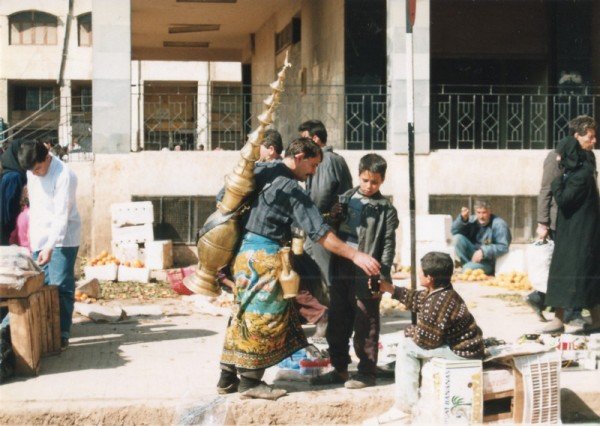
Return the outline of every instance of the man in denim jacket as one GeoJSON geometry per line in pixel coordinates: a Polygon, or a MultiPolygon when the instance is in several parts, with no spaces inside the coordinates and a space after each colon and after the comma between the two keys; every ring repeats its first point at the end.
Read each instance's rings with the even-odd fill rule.
{"type": "Polygon", "coordinates": [[[476,214],[470,216],[468,207],[463,207],[452,225],[453,243],[456,255],[462,264],[464,269],[481,269],[488,275],[494,274],[496,258],[507,253],[512,239],[510,231],[505,221],[499,217],[492,214],[490,202],[477,200],[474,206],[476,214]]]}

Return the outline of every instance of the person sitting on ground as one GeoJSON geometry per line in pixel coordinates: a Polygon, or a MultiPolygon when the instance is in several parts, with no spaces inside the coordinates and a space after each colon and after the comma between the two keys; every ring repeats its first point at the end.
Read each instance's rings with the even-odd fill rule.
{"type": "MultiPolygon", "coordinates": [[[[379,311],[381,295],[374,281],[379,281],[379,277],[368,276],[350,261],[336,255],[331,257],[332,284],[330,290],[330,301],[329,322],[326,333],[330,357],[334,370],[326,374],[313,379],[312,384],[325,384],[344,383],[345,388],[358,389],[375,385],[376,381],[380,320],[379,311]],[[351,362],[348,343],[354,332],[354,351],[359,359],[358,374],[349,379],[348,366],[351,362]]],[[[339,224],[337,234],[340,239],[355,248],[359,247],[380,262],[382,278],[391,281],[390,273],[395,251],[395,232],[399,224],[397,212],[392,203],[381,194],[379,189],[385,178],[387,164],[384,158],[377,154],[372,153],[361,157],[359,164],[359,186],[349,190],[342,195],[341,200],[348,200],[347,204],[335,204],[331,213],[332,222],[339,224]]]]}
{"type": "Polygon", "coordinates": [[[461,211],[452,224],[453,243],[456,255],[462,264],[463,269],[482,269],[486,275],[494,275],[496,259],[507,253],[512,239],[509,227],[503,219],[493,214],[489,202],[479,200],[474,203],[475,215],[469,215],[470,211],[467,207],[462,207],[461,211]]]}
{"type": "Polygon", "coordinates": [[[416,324],[406,327],[398,345],[396,356],[395,386],[396,398],[394,407],[386,413],[378,417],[378,423],[404,422],[409,421],[418,399],[418,389],[421,361],[437,357],[451,360],[480,359],[484,357],[484,345],[482,332],[461,296],[454,290],[451,281],[453,270],[453,262],[449,254],[438,252],[429,252],[423,256],[418,273],[420,285],[426,289],[419,291],[396,286],[385,280],[381,280],[381,290],[392,294],[393,298],[405,305],[407,309],[417,314],[416,324]]]}
{"type": "Polygon", "coordinates": [[[283,145],[282,140],[281,134],[277,130],[273,129],[267,129],[264,134],[262,143],[260,147],[260,162],[265,162],[278,161],[282,160],[283,145]]]}

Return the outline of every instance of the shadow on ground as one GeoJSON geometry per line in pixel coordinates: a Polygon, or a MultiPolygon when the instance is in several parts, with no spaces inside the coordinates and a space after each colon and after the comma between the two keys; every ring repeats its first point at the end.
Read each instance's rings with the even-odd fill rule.
{"type": "MultiPolygon", "coordinates": [[[[162,342],[173,340],[200,338],[215,335],[214,331],[202,329],[183,329],[172,323],[160,323],[144,324],[136,320],[129,320],[123,323],[99,323],[87,322],[74,325],[73,332],[68,349],[59,355],[47,357],[42,360],[40,374],[46,375],[90,369],[108,369],[123,366],[129,362],[123,351],[123,347],[129,345],[162,342]]],[[[16,377],[14,381],[28,380],[28,377],[16,377]]]]}
{"type": "Polygon", "coordinates": [[[563,423],[589,423],[600,424],[600,416],[591,409],[579,396],[569,389],[561,388],[561,403],[562,419],[563,423]]]}

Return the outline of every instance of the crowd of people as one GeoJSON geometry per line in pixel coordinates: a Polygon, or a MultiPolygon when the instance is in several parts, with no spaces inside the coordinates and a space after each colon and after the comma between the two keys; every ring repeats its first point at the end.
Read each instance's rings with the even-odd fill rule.
{"type": "MultiPolygon", "coordinates": [[[[249,212],[242,218],[243,237],[229,271],[221,273],[219,280],[233,288],[236,302],[225,334],[217,392],[224,394],[238,392],[245,398],[277,399],[287,392],[262,381],[265,369],[276,364],[308,344],[301,323],[316,324],[316,337],[326,340],[333,368],[329,373],[314,378],[312,385],[342,384],[348,389],[358,389],[376,385],[380,323],[379,308],[382,292],[387,292],[416,314],[416,322],[406,329],[397,353],[396,380],[399,398],[393,415],[408,419],[416,401],[420,360],[435,357],[454,359],[482,359],[484,352],[482,332],[464,302],[450,284],[455,262],[447,253],[431,252],[422,257],[418,277],[423,289],[418,291],[393,286],[391,275],[399,220],[395,207],[380,191],[388,170],[386,160],[374,152],[361,157],[356,173],[357,187],[343,157],[333,151],[323,122],[311,119],[298,126],[298,135],[285,149],[281,135],[274,128],[265,132],[254,176],[256,185],[249,212]],[[296,228],[306,236],[303,253],[294,257],[294,268],[301,277],[299,293],[292,301],[283,298],[279,278],[282,271],[280,249],[290,243],[296,228]],[[359,362],[357,374],[348,375],[350,339],[359,362]]],[[[595,157],[592,150],[596,142],[596,123],[591,117],[581,116],[570,121],[570,133],[545,160],[538,206],[538,237],[555,241],[546,293],[532,293],[527,300],[540,313],[547,307],[555,308],[555,318],[544,327],[545,332],[563,332],[565,323],[579,321],[584,332],[600,328],[600,208],[595,157]],[[582,320],[581,312],[585,308],[591,310],[591,325],[582,320]]],[[[1,156],[2,172],[0,183],[1,243],[26,246],[45,273],[46,284],[59,286],[61,347],[68,348],[74,301],[74,265],[80,242],[80,220],[76,204],[77,178],[73,172],[41,142],[14,140],[1,156]]],[[[493,214],[490,202],[475,201],[473,214],[465,205],[451,225],[456,262],[469,269],[481,269],[487,274],[494,274],[497,259],[508,252],[512,237],[506,221],[493,214]]],[[[3,330],[10,326],[4,311],[3,330]]]]}

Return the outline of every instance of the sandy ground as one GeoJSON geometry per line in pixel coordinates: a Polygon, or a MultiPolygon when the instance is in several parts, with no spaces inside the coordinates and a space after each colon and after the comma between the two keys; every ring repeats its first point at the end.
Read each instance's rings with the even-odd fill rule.
{"type": "MultiPolygon", "coordinates": [[[[393,402],[393,383],[390,379],[378,381],[378,386],[361,390],[348,390],[342,387],[326,387],[312,388],[305,383],[291,382],[277,383],[289,391],[289,395],[275,402],[242,400],[236,395],[217,397],[214,387],[218,377],[218,361],[227,318],[200,314],[184,299],[163,299],[156,302],[163,307],[164,316],[132,319],[113,324],[90,322],[77,317],[69,350],[60,355],[43,359],[40,376],[16,379],[0,386],[0,424],[133,424],[137,425],[214,423],[225,420],[225,406],[228,412],[226,423],[238,424],[354,424],[385,411],[393,402]]],[[[466,283],[456,284],[487,337],[494,337],[511,342],[523,334],[534,331],[540,325],[531,311],[519,301],[521,293],[466,283]]],[[[563,421],[598,421],[600,412],[600,371],[563,372],[560,379],[563,392],[563,421]]],[[[384,318],[381,334],[395,333],[410,323],[409,314],[401,317],[384,318]]],[[[268,369],[265,380],[274,380],[275,369],[268,369]]],[[[306,327],[306,333],[311,336],[314,327],[306,327]]],[[[128,304],[134,302],[126,300],[110,304],[128,304]]]]}

